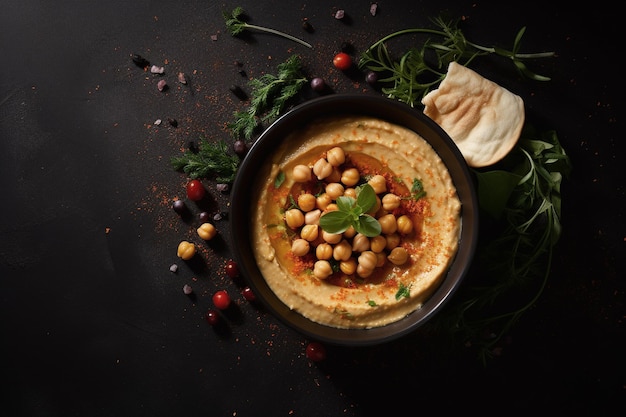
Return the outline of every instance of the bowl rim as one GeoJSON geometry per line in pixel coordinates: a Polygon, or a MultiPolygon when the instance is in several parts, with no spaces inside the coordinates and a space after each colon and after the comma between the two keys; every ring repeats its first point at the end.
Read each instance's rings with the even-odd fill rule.
{"type": "Polygon", "coordinates": [[[415,330],[439,312],[457,290],[467,273],[474,255],[478,237],[478,203],[476,189],[471,171],[457,146],[443,129],[420,111],[402,102],[381,96],[365,94],[347,93],[323,96],[311,99],[295,106],[277,119],[258,136],[240,164],[231,192],[230,223],[233,242],[233,254],[242,275],[264,307],[284,324],[311,339],[335,345],[353,346],[378,344],[397,339],[415,330]],[[324,116],[351,116],[374,117],[406,127],[416,132],[433,146],[448,168],[461,201],[461,226],[458,249],[445,277],[430,297],[423,303],[422,307],[396,322],[384,326],[365,329],[346,329],[332,327],[314,322],[284,304],[270,289],[257,266],[254,257],[248,222],[237,220],[250,218],[254,191],[251,193],[251,182],[258,177],[263,165],[263,159],[288,133],[324,116]]]}

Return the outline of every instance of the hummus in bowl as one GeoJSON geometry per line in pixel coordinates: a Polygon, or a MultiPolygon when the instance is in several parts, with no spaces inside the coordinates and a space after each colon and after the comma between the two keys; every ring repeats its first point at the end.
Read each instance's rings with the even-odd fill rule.
{"type": "Polygon", "coordinates": [[[380,97],[357,95],[335,95],[312,100],[293,109],[267,129],[252,147],[241,166],[234,184],[232,198],[232,229],[237,261],[256,294],[274,314],[304,334],[322,341],[341,344],[372,344],[398,337],[420,326],[440,308],[459,285],[473,255],[477,229],[476,196],[468,169],[454,142],[433,122],[407,105],[380,97]]]}

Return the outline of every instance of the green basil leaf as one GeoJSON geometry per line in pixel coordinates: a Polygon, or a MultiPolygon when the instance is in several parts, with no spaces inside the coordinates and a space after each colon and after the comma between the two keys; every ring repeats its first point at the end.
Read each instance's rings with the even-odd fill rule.
{"type": "Polygon", "coordinates": [[[351,213],[339,210],[328,212],[321,216],[319,221],[320,227],[324,230],[329,233],[343,233],[350,227],[352,218],[351,213]]]}
{"type": "Polygon", "coordinates": [[[363,213],[368,212],[376,203],[376,194],[372,186],[366,183],[359,187],[357,187],[357,205],[361,208],[363,213]]]}
{"type": "Polygon", "coordinates": [[[360,233],[368,237],[372,237],[380,235],[381,231],[381,226],[379,222],[373,217],[369,215],[365,214],[358,217],[357,223],[354,228],[360,233]]]}

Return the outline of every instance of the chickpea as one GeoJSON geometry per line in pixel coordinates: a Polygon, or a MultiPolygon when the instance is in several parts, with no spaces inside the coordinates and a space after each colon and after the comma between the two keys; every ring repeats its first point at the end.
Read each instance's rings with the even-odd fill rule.
{"type": "Polygon", "coordinates": [[[395,216],[392,214],[387,214],[379,218],[378,218],[381,228],[381,233],[386,234],[391,234],[397,232],[397,224],[395,216]]]}
{"type": "Polygon", "coordinates": [[[305,212],[308,212],[314,209],[316,205],[316,198],[313,194],[309,193],[303,193],[298,196],[298,198],[297,203],[301,210],[305,212]]]}
{"type": "Polygon", "coordinates": [[[317,258],[321,260],[328,260],[332,258],[333,254],[333,247],[328,243],[320,243],[316,248],[316,249],[315,253],[317,258]]]}
{"type": "Polygon", "coordinates": [[[340,181],[345,185],[349,187],[353,187],[354,186],[359,182],[360,178],[360,174],[357,168],[348,168],[342,172],[340,181]]]}
{"type": "Polygon", "coordinates": [[[357,233],[353,226],[349,226],[343,234],[344,238],[348,239],[353,238],[356,234],[357,233]]]}
{"type": "Polygon", "coordinates": [[[382,252],[386,247],[387,243],[387,239],[383,236],[381,234],[370,239],[370,248],[373,252],[378,253],[382,252]]]}
{"type": "Polygon", "coordinates": [[[356,199],[357,197],[356,189],[352,187],[347,187],[349,188],[345,188],[344,192],[344,196],[349,197],[356,199]]]}
{"type": "Polygon", "coordinates": [[[313,172],[316,176],[318,180],[322,180],[332,174],[333,169],[332,165],[324,158],[320,158],[320,159],[316,161],[313,167],[313,172]]]}
{"type": "Polygon", "coordinates": [[[408,258],[408,253],[404,247],[398,246],[393,249],[387,257],[387,259],[397,266],[402,265],[407,262],[408,258]]]}
{"type": "Polygon", "coordinates": [[[300,183],[307,182],[311,180],[312,179],[311,168],[306,165],[296,165],[293,169],[292,173],[294,181],[300,183]]]}
{"type": "Polygon", "coordinates": [[[384,195],[382,199],[382,204],[384,209],[388,211],[392,211],[400,206],[400,204],[401,198],[398,196],[392,193],[387,193],[389,194],[384,195]]]}
{"type": "Polygon", "coordinates": [[[187,241],[181,241],[178,246],[177,251],[177,256],[184,260],[190,260],[195,254],[196,253],[196,249],[195,244],[187,241]]]}
{"type": "Polygon", "coordinates": [[[300,237],[310,242],[311,242],[317,239],[319,232],[318,225],[304,225],[300,232],[300,237]]]}
{"type": "Polygon", "coordinates": [[[351,258],[352,253],[352,249],[350,244],[345,240],[343,240],[333,248],[333,258],[338,261],[345,261],[351,258]]]}
{"type": "Polygon", "coordinates": [[[393,233],[386,236],[386,248],[387,250],[391,250],[399,245],[401,240],[400,236],[396,233],[393,233]]]}
{"type": "Polygon", "coordinates": [[[299,209],[290,209],[285,212],[285,222],[290,228],[295,229],[303,225],[304,223],[304,214],[299,209]]]}
{"type": "Polygon", "coordinates": [[[331,203],[326,207],[325,212],[333,211],[337,211],[338,209],[338,207],[336,203],[331,203]]]}
{"type": "Polygon", "coordinates": [[[307,240],[300,238],[299,239],[295,239],[292,243],[291,251],[292,249],[292,251],[295,256],[303,256],[307,254],[309,252],[310,248],[310,244],[307,240]]]}
{"type": "Polygon", "coordinates": [[[380,267],[384,266],[387,260],[387,257],[385,252],[378,252],[377,254],[376,252],[377,258],[377,262],[376,267],[380,267]]]}
{"type": "Polygon", "coordinates": [[[358,260],[358,264],[364,268],[369,270],[373,270],[376,266],[378,261],[377,256],[374,252],[370,251],[364,251],[359,255],[358,260]]]}
{"type": "Polygon", "coordinates": [[[356,271],[357,267],[357,263],[355,259],[352,257],[345,261],[341,261],[339,264],[339,267],[342,272],[347,275],[353,275],[356,271]]]}
{"type": "Polygon", "coordinates": [[[340,147],[334,147],[327,152],[326,158],[331,165],[336,167],[344,163],[345,161],[345,154],[344,150],[340,147]]]}
{"type": "Polygon", "coordinates": [[[358,264],[356,270],[357,275],[362,278],[366,278],[372,274],[374,270],[375,269],[368,269],[364,267],[360,264],[358,264]]]}
{"type": "Polygon", "coordinates": [[[376,194],[381,194],[387,191],[386,181],[384,176],[379,174],[378,174],[371,177],[368,182],[373,188],[376,194]]]}
{"type": "Polygon", "coordinates": [[[312,224],[319,225],[319,219],[321,215],[321,211],[319,209],[315,209],[306,213],[304,216],[305,221],[303,222],[306,224],[312,224]]]}
{"type": "Polygon", "coordinates": [[[410,234],[413,230],[413,223],[410,217],[406,215],[403,215],[397,218],[397,230],[401,235],[405,235],[410,234]]]}
{"type": "Polygon", "coordinates": [[[359,232],[356,236],[355,234],[352,244],[352,248],[353,252],[363,252],[367,250],[370,250],[370,241],[368,237],[360,233],[359,232]]]}
{"type": "Polygon", "coordinates": [[[328,205],[332,202],[332,198],[326,194],[322,193],[317,197],[316,202],[317,207],[321,210],[325,210],[328,205]]]}
{"type": "Polygon", "coordinates": [[[327,260],[319,260],[315,262],[314,266],[313,275],[317,278],[322,280],[328,278],[333,273],[332,268],[330,264],[327,260]]]}
{"type": "Polygon", "coordinates": [[[207,241],[212,239],[217,234],[217,230],[213,224],[209,223],[203,223],[196,230],[199,237],[207,241]]]}
{"type": "Polygon", "coordinates": [[[340,242],[344,236],[340,233],[330,233],[323,230],[322,231],[322,236],[323,240],[330,244],[336,244],[340,242]]]}
{"type": "Polygon", "coordinates": [[[344,193],[344,186],[339,183],[330,183],[325,187],[325,191],[327,195],[328,195],[334,200],[343,195],[344,193]]]}

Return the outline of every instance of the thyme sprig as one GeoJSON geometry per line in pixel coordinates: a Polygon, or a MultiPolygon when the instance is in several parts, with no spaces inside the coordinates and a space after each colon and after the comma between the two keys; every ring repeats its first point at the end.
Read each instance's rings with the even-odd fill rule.
{"type": "Polygon", "coordinates": [[[277,75],[266,73],[260,77],[251,79],[248,84],[251,89],[251,97],[247,108],[234,112],[234,120],[226,125],[234,137],[239,138],[251,139],[254,134],[259,128],[276,120],[283,112],[292,100],[307,82],[307,78],[302,73],[301,61],[298,55],[292,55],[277,66],[277,75]]]}
{"type": "Polygon", "coordinates": [[[554,56],[554,52],[520,53],[521,41],[526,29],[524,26],[516,35],[511,50],[498,47],[487,47],[469,41],[458,27],[458,19],[446,22],[440,16],[432,20],[438,29],[422,28],[414,28],[397,31],[380,39],[373,44],[361,55],[358,65],[360,69],[367,69],[385,75],[378,80],[383,86],[380,90],[390,98],[394,98],[414,106],[435,86],[439,84],[446,76],[448,64],[454,60],[462,65],[467,66],[478,57],[492,54],[509,59],[523,76],[538,81],[547,81],[551,78],[533,72],[526,65],[527,60],[554,56]],[[397,60],[392,57],[386,45],[391,39],[409,34],[423,34],[432,36],[440,40],[426,39],[420,48],[411,48],[397,60]]]}
{"type": "Polygon", "coordinates": [[[227,29],[231,35],[235,36],[247,30],[256,30],[274,34],[296,42],[309,48],[312,48],[312,45],[300,39],[286,33],[270,28],[256,25],[248,23],[243,19],[245,12],[242,7],[237,7],[230,12],[223,12],[223,14],[227,29]]]}

